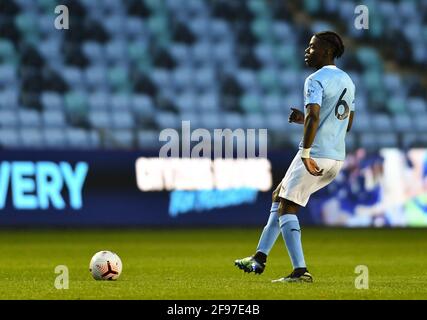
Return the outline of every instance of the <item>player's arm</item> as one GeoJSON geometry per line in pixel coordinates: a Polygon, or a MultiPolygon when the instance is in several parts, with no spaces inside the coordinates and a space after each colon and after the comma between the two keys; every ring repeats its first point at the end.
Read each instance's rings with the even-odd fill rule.
{"type": "Polygon", "coordinates": [[[306,149],[310,149],[314,140],[316,134],[320,119],[320,106],[315,103],[311,103],[313,104],[309,104],[306,106],[307,112],[307,114],[304,121],[304,127],[303,148],[306,149]]]}
{"type": "Polygon", "coordinates": [[[321,176],[324,172],[318,166],[314,159],[310,158],[310,151],[316,135],[320,120],[320,112],[323,96],[323,88],[320,82],[308,79],[305,84],[305,97],[304,101],[306,109],[306,115],[304,121],[304,127],[303,148],[301,155],[302,160],[308,172],[315,176],[321,176]]]}
{"type": "Polygon", "coordinates": [[[323,173],[323,169],[320,169],[315,161],[310,156],[310,151],[311,147],[316,135],[320,120],[320,105],[315,103],[311,103],[306,106],[307,112],[304,123],[304,127],[303,148],[301,156],[303,162],[305,166],[309,173],[315,176],[321,176],[323,173]]]}
{"type": "Polygon", "coordinates": [[[351,111],[349,116],[349,120],[347,128],[347,132],[349,132],[351,129],[353,121],[354,113],[354,111],[351,111]]]}

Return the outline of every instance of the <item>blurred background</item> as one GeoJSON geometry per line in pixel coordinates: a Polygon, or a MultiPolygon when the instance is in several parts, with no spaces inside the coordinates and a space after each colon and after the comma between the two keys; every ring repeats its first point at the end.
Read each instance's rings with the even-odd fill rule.
{"type": "Polygon", "coordinates": [[[289,107],[294,106],[302,110],[304,80],[311,72],[304,64],[304,51],[313,33],[324,30],[333,30],[342,36],[346,50],[336,64],[350,75],[356,86],[356,113],[352,131],[346,136],[348,157],[343,171],[337,181],[315,195],[300,217],[307,224],[342,226],[427,226],[427,68],[427,2],[411,0],[370,1],[308,0],[286,1],[276,0],[1,0],[0,5],[0,140],[2,163],[0,174],[0,225],[106,225],[110,226],[195,225],[260,225],[265,222],[271,199],[270,192],[258,192],[245,200],[211,204],[212,193],[202,197],[195,190],[186,194],[162,191],[144,192],[137,189],[135,162],[140,157],[156,157],[163,143],[159,142],[159,132],[165,128],[181,129],[181,121],[190,120],[192,128],[268,128],[268,155],[272,168],[272,187],[281,180],[296,151],[302,136],[302,127],[288,122],[289,107]],[[68,162],[74,169],[80,161],[88,165],[88,171],[80,190],[81,206],[75,205],[61,162],[68,162]],[[69,30],[55,29],[55,7],[64,4],[69,11],[69,30]],[[369,29],[355,29],[355,9],[361,3],[369,9],[369,29]],[[172,216],[171,203],[189,202],[186,214],[172,216]],[[43,172],[39,163],[54,164],[43,172]]]}

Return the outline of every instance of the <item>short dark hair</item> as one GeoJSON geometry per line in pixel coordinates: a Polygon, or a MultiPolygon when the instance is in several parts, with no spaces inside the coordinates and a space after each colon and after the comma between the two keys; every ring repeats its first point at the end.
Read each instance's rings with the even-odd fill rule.
{"type": "Polygon", "coordinates": [[[326,42],[332,47],[333,51],[334,58],[338,58],[341,57],[344,52],[344,45],[340,36],[336,33],[332,31],[323,31],[315,34],[314,36],[320,39],[321,40],[326,42]]]}

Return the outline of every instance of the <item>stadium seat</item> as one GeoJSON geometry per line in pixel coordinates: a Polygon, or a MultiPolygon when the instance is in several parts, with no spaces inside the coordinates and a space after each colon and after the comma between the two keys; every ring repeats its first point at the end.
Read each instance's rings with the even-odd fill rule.
{"type": "Polygon", "coordinates": [[[22,128],[25,128],[40,127],[42,123],[41,118],[39,112],[35,110],[32,110],[20,109],[17,114],[19,123],[22,128]]]}
{"type": "Polygon", "coordinates": [[[44,141],[42,133],[40,129],[38,128],[21,128],[19,131],[19,136],[23,147],[32,149],[35,148],[42,148],[44,145],[44,141]]]}
{"type": "Polygon", "coordinates": [[[4,127],[0,128],[0,145],[1,147],[10,148],[21,148],[22,144],[20,138],[16,129],[12,128],[2,128],[4,127]]]}
{"type": "Polygon", "coordinates": [[[67,143],[66,135],[64,131],[62,129],[54,128],[48,128],[48,127],[43,130],[43,136],[44,144],[47,148],[62,149],[66,149],[67,143]]]}
{"type": "Polygon", "coordinates": [[[44,127],[47,128],[61,128],[66,126],[66,120],[65,115],[62,110],[49,110],[47,111],[43,111],[41,115],[42,122],[44,127]]]}
{"type": "Polygon", "coordinates": [[[16,111],[14,110],[0,110],[0,125],[2,128],[7,127],[16,127],[18,124],[18,116],[16,111]]]}
{"type": "Polygon", "coordinates": [[[119,111],[114,111],[111,115],[111,119],[113,128],[122,129],[130,129],[134,127],[135,125],[134,120],[131,113],[129,111],[125,110],[121,110],[119,111]]]}
{"type": "Polygon", "coordinates": [[[210,130],[215,129],[225,128],[225,125],[221,116],[216,112],[205,112],[207,113],[203,113],[200,115],[200,119],[201,127],[205,128],[210,130]]]}
{"type": "Polygon", "coordinates": [[[88,115],[88,119],[92,127],[99,129],[108,129],[112,127],[112,121],[111,116],[109,111],[100,111],[96,110],[98,111],[90,111],[88,115]]]}
{"type": "Polygon", "coordinates": [[[301,126],[287,122],[290,106],[302,109],[304,80],[312,71],[305,67],[302,55],[311,33],[320,29],[340,27],[346,43],[346,53],[338,62],[356,84],[356,117],[347,143],[349,149],[366,146],[371,149],[394,145],[401,147],[423,143],[422,138],[413,139],[413,131],[421,138],[427,130],[426,121],[427,105],[422,71],[427,65],[427,28],[424,20],[427,7],[423,1],[395,0],[368,4],[372,8],[369,32],[354,29],[354,9],[359,3],[355,0],[302,1],[289,10],[287,2],[204,0],[132,0],[121,2],[116,0],[94,1],[89,0],[69,1],[65,4],[80,17],[70,20],[72,27],[68,32],[54,29],[56,0],[16,0],[5,2],[0,29],[0,125],[11,142],[0,138],[0,143],[6,148],[31,146],[21,138],[33,132],[35,144],[58,149],[62,143],[65,148],[150,148],[156,145],[156,130],[169,127],[178,128],[185,117],[201,127],[211,129],[228,127],[241,128],[265,126],[274,147],[293,146],[301,137],[301,126]],[[311,16],[310,26],[297,25],[289,16],[303,11],[311,16]],[[397,50],[387,50],[395,45],[396,36],[401,44],[397,50]]]}
{"type": "Polygon", "coordinates": [[[84,149],[89,149],[91,146],[90,138],[88,132],[86,132],[86,130],[79,128],[69,128],[65,131],[65,135],[68,142],[68,144],[71,148],[84,149]]]}
{"type": "Polygon", "coordinates": [[[371,130],[375,131],[384,132],[392,131],[392,123],[389,116],[382,114],[372,114],[371,116],[370,114],[371,122],[371,126],[372,124],[371,130]]]}
{"type": "Polygon", "coordinates": [[[156,149],[157,151],[159,144],[160,146],[159,137],[159,133],[155,131],[149,131],[139,130],[137,134],[138,147],[142,149],[156,149]]]}
{"type": "Polygon", "coordinates": [[[104,146],[111,148],[120,149],[130,149],[135,146],[134,145],[135,140],[133,131],[131,130],[125,130],[122,129],[118,130],[113,130],[109,131],[109,134],[105,136],[104,141],[104,146]]]}
{"type": "Polygon", "coordinates": [[[15,89],[11,88],[4,90],[0,91],[0,109],[17,109],[18,107],[18,91],[15,89]]]}
{"type": "Polygon", "coordinates": [[[0,86],[11,86],[16,85],[16,79],[17,79],[16,75],[16,71],[13,65],[9,64],[2,64],[4,65],[0,65],[0,86]]]}

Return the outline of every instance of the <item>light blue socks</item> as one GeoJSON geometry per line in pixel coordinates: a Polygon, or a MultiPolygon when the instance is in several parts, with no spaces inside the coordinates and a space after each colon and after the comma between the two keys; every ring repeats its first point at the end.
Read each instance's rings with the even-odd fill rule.
{"type": "Polygon", "coordinates": [[[266,255],[268,255],[273,246],[277,239],[280,233],[279,220],[278,212],[279,202],[273,202],[271,207],[270,214],[268,221],[262,232],[256,251],[260,251],[266,255]]]}
{"type": "Polygon", "coordinates": [[[299,222],[297,216],[294,214],[285,214],[279,217],[279,221],[280,227],[282,234],[284,240],[294,269],[299,268],[305,268],[306,266],[304,258],[301,240],[301,232],[299,222]]]}

